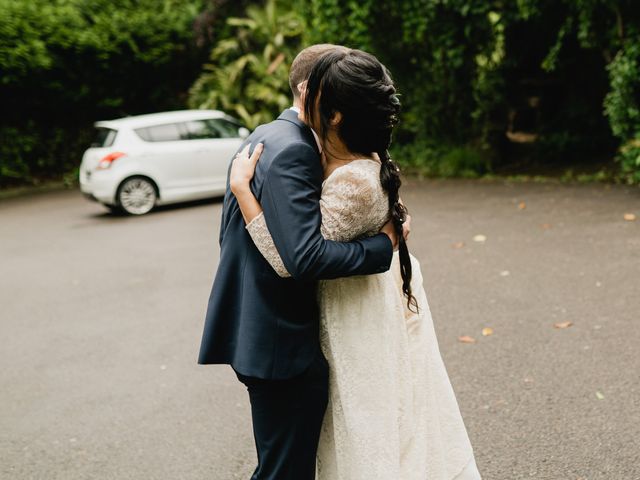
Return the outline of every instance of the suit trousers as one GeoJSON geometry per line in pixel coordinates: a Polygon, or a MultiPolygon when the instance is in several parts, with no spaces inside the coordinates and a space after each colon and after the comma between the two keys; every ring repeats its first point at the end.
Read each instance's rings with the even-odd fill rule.
{"type": "Polygon", "coordinates": [[[314,480],[317,450],[321,427],[328,400],[328,382],[329,368],[326,360],[318,347],[318,352],[309,366],[303,373],[290,379],[280,380],[269,380],[245,376],[236,372],[237,377],[247,387],[251,404],[253,428],[258,460],[258,465],[250,480],[314,480]]]}

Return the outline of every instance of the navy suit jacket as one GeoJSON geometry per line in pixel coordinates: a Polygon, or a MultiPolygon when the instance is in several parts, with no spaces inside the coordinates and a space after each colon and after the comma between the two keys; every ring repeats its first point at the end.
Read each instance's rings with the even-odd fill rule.
{"type": "Polygon", "coordinates": [[[382,234],[348,243],[325,241],[320,232],[321,216],[319,203],[323,178],[323,171],[316,143],[311,130],[299,120],[295,111],[288,108],[275,121],[258,127],[245,142],[254,146],[261,142],[265,145],[250,188],[263,207],[266,223],[291,278],[280,278],[259,252],[248,233],[236,199],[230,191],[228,182],[224,199],[220,239],[220,260],[208,304],[198,364],[229,364],[242,375],[266,379],[286,379],[302,373],[309,365],[319,349],[319,322],[316,295],[317,280],[379,273],[389,269],[393,252],[389,238],[382,234]]]}

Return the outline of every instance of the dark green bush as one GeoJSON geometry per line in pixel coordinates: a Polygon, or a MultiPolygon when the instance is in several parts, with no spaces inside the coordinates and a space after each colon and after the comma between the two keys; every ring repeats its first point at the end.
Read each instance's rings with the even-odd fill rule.
{"type": "Polygon", "coordinates": [[[313,42],[339,43],[373,52],[391,69],[402,95],[403,111],[393,148],[395,157],[408,168],[437,176],[474,176],[529,162],[551,165],[580,164],[618,156],[620,177],[631,183],[640,183],[640,11],[635,0],[519,0],[515,3],[478,0],[411,0],[342,2],[327,0],[0,0],[0,103],[4,106],[0,124],[0,186],[62,175],[76,168],[95,120],[182,107],[188,102],[191,106],[222,108],[238,115],[250,126],[270,119],[289,103],[287,67],[297,50],[313,42]]]}
{"type": "Polygon", "coordinates": [[[448,178],[452,177],[473,178],[491,172],[490,160],[486,152],[470,146],[454,146],[432,145],[414,142],[405,144],[397,144],[393,146],[391,152],[392,156],[402,167],[405,173],[436,177],[448,178]]]}
{"type": "Polygon", "coordinates": [[[3,106],[3,114],[0,118],[0,186],[42,178],[59,177],[79,164],[82,151],[89,145],[92,123],[97,120],[184,106],[185,91],[194,78],[201,63],[201,53],[195,45],[193,23],[203,7],[203,0],[0,0],[0,102],[3,106]]]}
{"type": "Polygon", "coordinates": [[[189,103],[191,107],[221,109],[240,118],[250,128],[270,121],[284,109],[291,105],[291,94],[288,82],[288,73],[291,62],[301,47],[302,33],[304,29],[304,19],[290,8],[290,3],[267,0],[264,7],[253,6],[247,7],[246,18],[231,17],[227,19],[228,34],[215,45],[201,75],[190,90],[189,103]]]}
{"type": "Polygon", "coordinates": [[[432,173],[443,175],[458,171],[468,174],[471,167],[478,173],[507,164],[515,154],[539,163],[580,163],[599,158],[605,160],[614,154],[617,142],[613,135],[623,142],[620,154],[622,176],[637,183],[638,110],[640,79],[638,64],[640,13],[635,0],[520,0],[516,2],[489,2],[481,0],[414,0],[342,2],[331,0],[312,0],[303,4],[311,26],[306,42],[329,41],[372,51],[391,69],[403,95],[404,111],[396,142],[406,157],[416,154],[410,163],[432,173]],[[428,152],[447,150],[447,145],[454,146],[450,154],[432,154],[428,152]],[[527,144],[516,144],[511,137],[528,138],[527,144]],[[603,115],[605,96],[608,116],[603,115]],[[410,147],[411,144],[439,147],[410,147]],[[458,145],[472,146],[459,150],[458,145]]]}
{"type": "Polygon", "coordinates": [[[605,100],[605,107],[614,134],[623,141],[617,158],[620,163],[623,177],[629,183],[640,183],[640,38],[635,41],[628,41],[618,53],[608,68],[612,88],[605,100]]]}

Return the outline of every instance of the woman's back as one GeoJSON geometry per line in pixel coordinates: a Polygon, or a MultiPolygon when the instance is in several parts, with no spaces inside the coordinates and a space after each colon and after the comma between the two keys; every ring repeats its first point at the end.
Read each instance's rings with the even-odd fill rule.
{"type": "MultiPolygon", "coordinates": [[[[320,281],[318,293],[321,347],[330,367],[330,394],[318,451],[317,480],[362,480],[400,478],[404,480],[421,480],[428,478],[439,480],[476,480],[480,478],[474,463],[472,450],[447,373],[441,358],[417,259],[410,257],[414,274],[412,285],[418,301],[420,314],[409,311],[403,294],[399,260],[396,252],[391,270],[377,275],[359,276],[320,281]]],[[[323,237],[337,241],[347,241],[377,233],[386,222],[389,214],[388,197],[380,182],[380,161],[361,159],[338,168],[324,181],[321,199],[323,237]]]]}
{"type": "Polygon", "coordinates": [[[351,162],[334,170],[324,182],[320,202],[322,217],[321,232],[326,239],[343,242],[377,234],[388,219],[388,198],[380,183],[380,161],[368,159],[360,159],[351,162]]]}

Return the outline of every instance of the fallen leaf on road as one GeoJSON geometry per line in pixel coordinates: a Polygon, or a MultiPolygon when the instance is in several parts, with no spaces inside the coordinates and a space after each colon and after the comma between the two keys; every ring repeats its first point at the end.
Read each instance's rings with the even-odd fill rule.
{"type": "Polygon", "coordinates": [[[525,202],[520,202],[518,205],[518,209],[520,210],[524,210],[526,207],[526,206],[525,202]]]}
{"type": "Polygon", "coordinates": [[[459,337],[458,336],[458,341],[462,343],[476,343],[476,339],[470,336],[464,335],[459,337]]]}
{"type": "Polygon", "coordinates": [[[486,236],[482,234],[478,234],[473,237],[473,240],[476,242],[485,242],[487,238],[486,236]]]}
{"type": "Polygon", "coordinates": [[[482,329],[482,335],[484,336],[488,336],[493,334],[493,329],[490,327],[486,327],[482,329]]]}
{"type": "Polygon", "coordinates": [[[555,329],[556,328],[561,329],[566,328],[573,325],[573,322],[569,321],[564,321],[566,322],[560,322],[556,323],[553,325],[555,329]]]}
{"type": "Polygon", "coordinates": [[[540,225],[542,229],[550,229],[552,227],[551,224],[547,223],[544,223],[540,225]]]}
{"type": "Polygon", "coordinates": [[[457,242],[456,242],[451,245],[453,247],[451,248],[458,249],[463,248],[465,245],[465,243],[461,241],[457,242]]]}
{"type": "Polygon", "coordinates": [[[604,395],[600,392],[598,391],[597,390],[595,394],[596,396],[599,400],[600,400],[604,399],[604,395]]]}
{"type": "Polygon", "coordinates": [[[636,219],[636,215],[632,213],[625,213],[624,215],[624,219],[627,221],[635,221],[636,219]]]}

